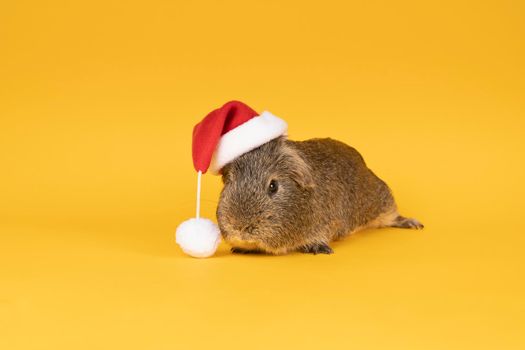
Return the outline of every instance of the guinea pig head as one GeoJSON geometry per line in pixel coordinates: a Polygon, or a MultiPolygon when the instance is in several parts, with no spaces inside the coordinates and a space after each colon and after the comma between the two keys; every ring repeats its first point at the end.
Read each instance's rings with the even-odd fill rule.
{"type": "Polygon", "coordinates": [[[237,158],[222,169],[222,175],[224,187],[221,193],[217,213],[218,224],[224,239],[234,247],[259,250],[275,254],[284,253],[300,241],[301,229],[308,224],[310,207],[309,203],[314,184],[310,168],[298,152],[286,143],[285,137],[280,137],[265,144],[237,158]]]}

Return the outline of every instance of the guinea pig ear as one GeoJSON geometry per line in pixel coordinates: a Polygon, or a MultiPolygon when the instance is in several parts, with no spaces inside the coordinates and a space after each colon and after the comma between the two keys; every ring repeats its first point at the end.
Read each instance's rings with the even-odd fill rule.
{"type": "Polygon", "coordinates": [[[286,163],[287,165],[287,169],[293,180],[300,186],[305,189],[309,189],[314,187],[314,183],[313,178],[312,171],[309,165],[307,164],[298,151],[284,143],[283,144],[283,152],[286,156],[288,158],[286,163]]]}

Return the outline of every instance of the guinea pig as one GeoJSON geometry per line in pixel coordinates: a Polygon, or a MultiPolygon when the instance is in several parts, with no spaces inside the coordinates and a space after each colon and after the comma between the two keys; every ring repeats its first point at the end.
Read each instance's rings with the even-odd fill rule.
{"type": "Polygon", "coordinates": [[[424,226],[417,220],[401,216],[388,186],[367,167],[363,158],[355,149],[339,141],[327,138],[302,141],[292,141],[281,136],[241,156],[225,166],[222,170],[223,187],[217,209],[217,219],[222,236],[232,247],[233,253],[258,253],[283,254],[294,252],[317,254],[330,254],[334,252],[329,244],[350,234],[366,228],[392,227],[420,229],[424,226]]]}

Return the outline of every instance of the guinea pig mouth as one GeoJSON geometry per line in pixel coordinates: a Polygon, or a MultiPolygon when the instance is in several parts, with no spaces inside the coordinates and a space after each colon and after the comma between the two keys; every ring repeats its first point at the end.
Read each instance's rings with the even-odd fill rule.
{"type": "Polygon", "coordinates": [[[243,225],[241,224],[232,224],[228,223],[222,226],[219,222],[219,227],[224,238],[231,236],[234,237],[241,237],[246,240],[250,240],[256,235],[257,231],[257,224],[253,223],[243,225]]]}
{"type": "Polygon", "coordinates": [[[254,250],[259,249],[262,247],[260,245],[253,241],[249,241],[236,238],[231,238],[227,239],[227,241],[230,245],[237,248],[241,248],[249,250],[254,250]]]}
{"type": "Polygon", "coordinates": [[[221,230],[222,235],[225,239],[226,240],[241,240],[247,242],[254,242],[256,241],[255,237],[252,233],[248,233],[244,231],[237,230],[229,231],[223,231],[221,230]]]}
{"type": "Polygon", "coordinates": [[[242,241],[243,247],[247,244],[252,245],[256,245],[257,241],[254,228],[250,228],[249,230],[241,229],[242,230],[232,228],[220,227],[221,234],[225,240],[231,244],[236,246],[241,247],[241,243],[242,241]]]}

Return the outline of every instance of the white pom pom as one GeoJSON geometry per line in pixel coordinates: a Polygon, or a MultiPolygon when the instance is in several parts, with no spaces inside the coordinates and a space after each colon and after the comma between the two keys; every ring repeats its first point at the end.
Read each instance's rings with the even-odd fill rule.
{"type": "Polygon", "coordinates": [[[209,219],[197,218],[192,218],[181,223],[176,230],[176,241],[185,253],[191,256],[199,258],[204,258],[212,256],[217,249],[220,239],[220,231],[216,224],[209,219]]]}

